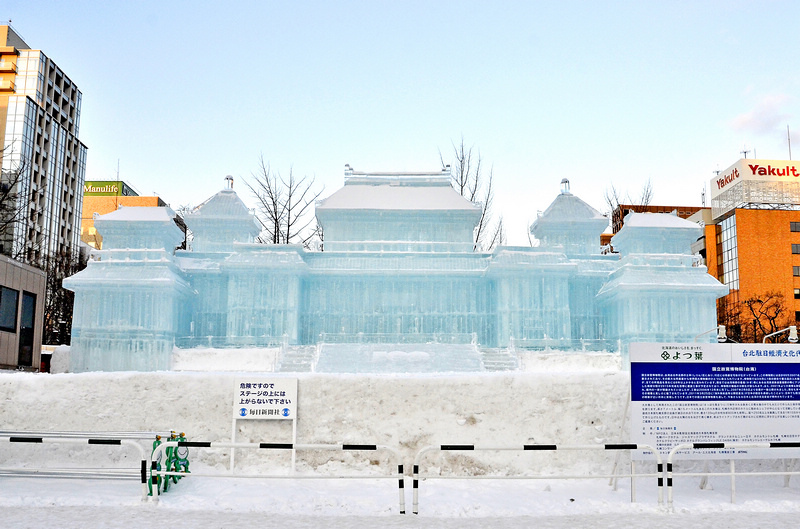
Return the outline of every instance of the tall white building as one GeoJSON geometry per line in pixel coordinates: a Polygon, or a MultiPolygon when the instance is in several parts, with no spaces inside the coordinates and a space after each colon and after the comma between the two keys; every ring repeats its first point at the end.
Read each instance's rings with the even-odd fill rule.
{"type": "Polygon", "coordinates": [[[3,148],[0,158],[4,185],[8,188],[9,176],[18,170],[22,170],[20,178],[10,180],[14,185],[11,193],[16,199],[16,219],[0,235],[0,253],[41,267],[46,257],[61,253],[77,254],[80,240],[80,222],[87,147],[78,140],[82,94],[66,74],[40,50],[31,49],[9,25],[0,25],[0,144],[3,148]]]}

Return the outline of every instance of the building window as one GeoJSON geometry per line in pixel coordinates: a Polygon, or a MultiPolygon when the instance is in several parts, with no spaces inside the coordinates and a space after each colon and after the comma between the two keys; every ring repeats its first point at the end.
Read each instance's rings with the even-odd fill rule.
{"type": "Polygon", "coordinates": [[[721,222],[718,226],[717,253],[718,259],[717,268],[718,272],[717,276],[721,282],[733,290],[739,290],[738,263],[738,254],[736,232],[736,219],[734,214],[721,222]]]}
{"type": "Polygon", "coordinates": [[[800,266],[793,266],[793,275],[799,277],[800,277],[800,266]]]}
{"type": "Polygon", "coordinates": [[[795,320],[796,322],[800,322],[800,311],[795,311],[795,320]]]}
{"type": "Polygon", "coordinates": [[[790,231],[793,232],[800,232],[800,222],[790,222],[790,231]]]}
{"type": "Polygon", "coordinates": [[[0,330],[13,333],[16,332],[16,325],[19,291],[5,287],[0,287],[0,330]]]}
{"type": "Polygon", "coordinates": [[[792,244],[792,254],[800,254],[800,244],[792,244]]]}
{"type": "Polygon", "coordinates": [[[795,290],[794,288],[794,299],[800,299],[800,289],[796,288],[795,290]]]}

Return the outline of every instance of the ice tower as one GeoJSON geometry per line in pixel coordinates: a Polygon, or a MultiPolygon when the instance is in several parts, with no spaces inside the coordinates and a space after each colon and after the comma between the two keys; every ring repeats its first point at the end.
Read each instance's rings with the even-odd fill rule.
{"type": "Polygon", "coordinates": [[[184,308],[191,295],[191,289],[174,256],[174,248],[183,242],[184,236],[174,221],[175,213],[168,207],[133,207],[121,209],[96,218],[95,225],[104,238],[104,249],[95,251],[85,270],[63,280],[64,287],[75,292],[71,348],[71,371],[110,371],[127,370],[148,371],[169,369],[176,337],[186,332],[189,322],[184,308]]]}
{"type": "Polygon", "coordinates": [[[714,326],[715,301],[726,289],[696,265],[689,249],[700,228],[667,214],[627,219],[624,229],[613,239],[622,254],[600,255],[599,238],[608,220],[569,191],[569,183],[530,228],[540,245],[533,247],[500,247],[491,252],[474,251],[472,236],[482,208],[460,196],[451,186],[449,170],[426,173],[363,173],[346,166],[344,186],[317,204],[316,216],[324,231],[324,251],[308,251],[298,246],[255,244],[259,225],[231,187],[222,190],[184,217],[194,236],[190,249],[174,251],[180,240],[169,208],[130,208],[99,217],[95,225],[108,242],[86,269],[64,282],[76,295],[73,334],[73,370],[168,369],[171,347],[215,346],[227,348],[282,345],[284,353],[314,346],[324,353],[308,368],[323,371],[357,372],[389,370],[448,371],[485,369],[488,354],[512,357],[518,349],[618,350],[631,340],[686,341],[714,326]]]}
{"type": "Polygon", "coordinates": [[[624,226],[612,239],[612,244],[622,257],[597,296],[606,314],[607,332],[617,337],[624,344],[632,342],[693,342],[694,338],[716,326],[716,299],[728,294],[728,288],[709,275],[705,266],[699,265],[697,258],[690,253],[689,246],[702,234],[702,228],[694,223],[670,214],[630,213],[625,218],[624,226]]]}

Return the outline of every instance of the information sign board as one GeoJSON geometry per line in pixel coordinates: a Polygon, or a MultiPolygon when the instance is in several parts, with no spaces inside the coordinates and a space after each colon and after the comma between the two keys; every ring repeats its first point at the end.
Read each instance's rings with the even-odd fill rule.
{"type": "MultiPolygon", "coordinates": [[[[653,445],[664,457],[678,444],[699,442],[759,443],[800,441],[800,346],[779,344],[639,344],[630,344],[631,376],[631,442],[653,445]]],[[[768,449],[711,449],[693,455],[697,458],[741,458],[775,457],[774,453],[767,455],[768,449]]],[[[799,457],[800,450],[782,448],[781,457],[799,457]]]]}
{"type": "Polygon", "coordinates": [[[246,420],[251,419],[292,420],[297,418],[297,379],[287,378],[254,376],[250,377],[236,377],[233,404],[233,417],[237,420],[246,420]]]}

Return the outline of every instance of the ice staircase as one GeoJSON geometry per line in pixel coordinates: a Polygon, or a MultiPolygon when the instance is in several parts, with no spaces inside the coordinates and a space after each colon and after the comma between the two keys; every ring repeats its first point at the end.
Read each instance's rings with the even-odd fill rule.
{"type": "Polygon", "coordinates": [[[285,348],[282,352],[277,371],[280,372],[314,372],[317,358],[317,346],[313,345],[311,346],[290,346],[285,348]]]}
{"type": "Polygon", "coordinates": [[[485,371],[513,371],[519,369],[519,362],[517,357],[513,350],[496,348],[481,349],[481,359],[485,371]]]}
{"type": "Polygon", "coordinates": [[[445,344],[437,343],[407,344],[374,344],[354,343],[346,344],[321,344],[319,356],[315,372],[328,373],[405,373],[412,374],[423,373],[478,372],[483,371],[480,352],[474,344],[445,344]]]}

